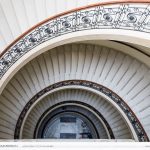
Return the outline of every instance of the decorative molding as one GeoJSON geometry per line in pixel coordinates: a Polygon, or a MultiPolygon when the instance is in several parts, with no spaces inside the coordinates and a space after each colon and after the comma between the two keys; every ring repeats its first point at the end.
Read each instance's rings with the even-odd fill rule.
{"type": "Polygon", "coordinates": [[[26,105],[20,115],[17,122],[15,130],[14,138],[17,139],[19,138],[20,132],[24,118],[26,115],[26,114],[30,108],[34,103],[39,98],[46,93],[50,91],[61,87],[77,85],[78,86],[82,86],[86,87],[91,88],[100,92],[104,94],[117,104],[121,109],[127,117],[132,125],[137,135],[139,141],[149,141],[149,139],[145,131],[140,122],[134,113],[131,109],[125,102],[125,101],[115,93],[109,89],[101,85],[90,81],[80,80],[68,80],[60,82],[51,85],[45,88],[35,95],[26,105]]]}
{"type": "Polygon", "coordinates": [[[81,8],[77,10],[73,10],[51,18],[45,21],[34,28],[30,30],[24,35],[9,46],[1,56],[0,61],[0,80],[11,66],[24,55],[39,45],[47,41],[62,35],[70,33],[84,30],[105,29],[118,29],[138,31],[148,33],[150,33],[150,8],[148,3],[140,3],[138,0],[139,4],[135,2],[131,3],[121,2],[117,4],[117,2],[105,4],[101,3],[99,5],[95,5],[81,8]]]}

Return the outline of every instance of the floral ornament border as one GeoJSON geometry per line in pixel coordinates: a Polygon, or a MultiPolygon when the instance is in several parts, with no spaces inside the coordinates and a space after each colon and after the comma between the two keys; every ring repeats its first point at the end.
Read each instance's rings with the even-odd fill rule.
{"type": "Polygon", "coordinates": [[[19,117],[16,124],[14,136],[15,139],[19,139],[20,135],[20,133],[22,125],[24,118],[26,115],[31,106],[42,96],[46,93],[53,90],[61,87],[72,86],[81,86],[91,88],[98,91],[102,93],[108,97],[118,105],[127,117],[132,125],[134,129],[139,141],[144,142],[150,141],[145,131],[140,122],[134,113],[125,101],[115,93],[109,89],[108,88],[96,83],[90,81],[82,80],[67,80],[65,81],[59,82],[51,85],[45,88],[38,93],[26,104],[19,117]]]}
{"type": "Polygon", "coordinates": [[[0,80],[12,65],[24,55],[39,45],[47,41],[59,36],[70,33],[84,30],[105,29],[120,29],[138,31],[143,32],[150,33],[150,5],[145,3],[141,4],[135,3],[124,3],[122,4],[116,4],[106,5],[92,6],[87,8],[83,8],[79,10],[73,11],[57,17],[54,17],[41,24],[28,33],[15,43],[7,49],[5,53],[3,53],[0,59],[0,80]]]}

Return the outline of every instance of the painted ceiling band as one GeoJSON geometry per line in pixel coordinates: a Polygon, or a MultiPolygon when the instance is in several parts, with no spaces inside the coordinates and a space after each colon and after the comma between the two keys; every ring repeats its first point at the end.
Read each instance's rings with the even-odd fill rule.
{"type": "Polygon", "coordinates": [[[63,13],[50,18],[40,23],[36,26],[32,28],[25,33],[16,40],[9,46],[6,49],[1,55],[0,62],[0,80],[12,65],[23,56],[34,48],[43,43],[56,37],[70,33],[87,30],[102,29],[117,29],[130,30],[148,33],[150,33],[150,26],[149,28],[150,21],[149,17],[150,13],[149,1],[137,1],[130,0],[126,1],[116,1],[101,3],[84,7],[63,13]]]}
{"type": "Polygon", "coordinates": [[[108,88],[96,83],[90,81],[82,80],[68,80],[60,82],[51,85],[45,88],[35,95],[25,106],[18,119],[15,130],[15,134],[14,134],[16,139],[19,138],[20,132],[24,118],[26,115],[26,114],[30,108],[34,103],[35,102],[42,96],[46,93],[52,90],[62,87],[75,85],[76,86],[82,86],[86,87],[91,88],[98,91],[102,93],[108,97],[118,105],[127,117],[132,125],[134,129],[139,141],[149,141],[149,139],[145,131],[140,122],[134,113],[128,105],[115,93],[109,89],[108,88]]]}

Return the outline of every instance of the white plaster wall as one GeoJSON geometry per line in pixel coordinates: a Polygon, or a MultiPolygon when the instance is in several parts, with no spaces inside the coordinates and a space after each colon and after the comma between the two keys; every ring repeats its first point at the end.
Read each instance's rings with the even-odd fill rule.
{"type": "Polygon", "coordinates": [[[150,132],[149,128],[150,122],[149,116],[150,104],[149,97],[150,99],[150,70],[147,66],[130,56],[112,49],[104,47],[94,45],[82,44],[72,44],[70,45],[62,46],[46,52],[38,57],[34,59],[30,62],[17,73],[12,79],[4,90],[0,97],[0,136],[7,138],[12,138],[16,122],[21,111],[27,102],[38,92],[49,85],[60,81],[72,79],[80,79],[92,81],[106,86],[110,89],[115,92],[122,97],[135,113],[142,124],[148,135],[150,138],[150,132]]]}

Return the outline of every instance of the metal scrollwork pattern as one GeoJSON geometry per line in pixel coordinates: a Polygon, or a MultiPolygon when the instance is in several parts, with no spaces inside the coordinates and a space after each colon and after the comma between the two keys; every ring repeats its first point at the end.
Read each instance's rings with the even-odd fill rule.
{"type": "Polygon", "coordinates": [[[25,116],[28,111],[34,102],[36,102],[36,100],[46,93],[52,90],[56,89],[60,87],[71,86],[73,85],[82,86],[86,87],[91,88],[100,92],[106,95],[107,96],[117,104],[125,114],[131,123],[136,133],[139,140],[140,141],[149,141],[149,139],[146,133],[141,124],[134,113],[126,103],[115,93],[109,89],[99,84],[93,82],[82,80],[66,80],[68,81],[59,82],[49,86],[42,90],[33,97],[26,105],[20,115],[16,125],[14,138],[17,139],[19,138],[20,132],[21,127],[25,116]]]}
{"type": "Polygon", "coordinates": [[[136,4],[132,3],[134,4],[117,4],[100,6],[96,6],[88,8],[83,9],[63,15],[49,20],[31,31],[23,37],[12,46],[4,53],[0,59],[0,80],[3,76],[12,65],[19,59],[24,55],[35,47],[44,42],[54,38],[68,33],[80,31],[84,30],[99,29],[118,29],[131,30],[150,33],[150,8],[148,4],[136,4]]]}

